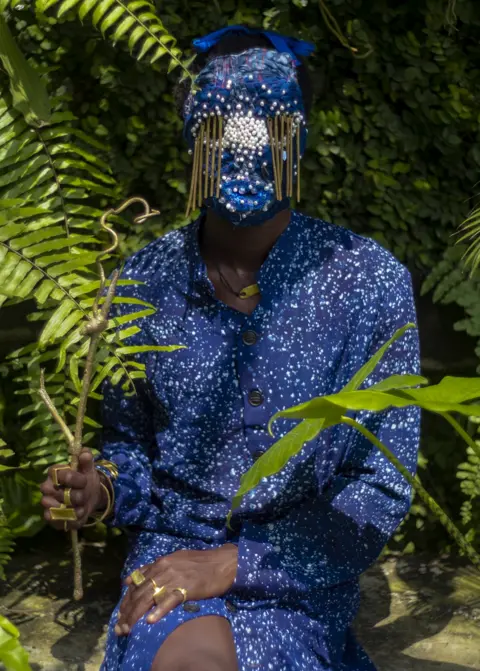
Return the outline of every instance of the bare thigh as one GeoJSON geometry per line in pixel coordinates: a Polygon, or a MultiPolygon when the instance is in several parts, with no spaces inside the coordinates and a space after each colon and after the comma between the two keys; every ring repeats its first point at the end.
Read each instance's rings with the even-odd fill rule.
{"type": "Polygon", "coordinates": [[[157,653],[150,671],[238,671],[238,666],[235,646],[232,632],[229,622],[222,616],[203,616],[184,623],[175,629],[167,638],[157,653]]]}

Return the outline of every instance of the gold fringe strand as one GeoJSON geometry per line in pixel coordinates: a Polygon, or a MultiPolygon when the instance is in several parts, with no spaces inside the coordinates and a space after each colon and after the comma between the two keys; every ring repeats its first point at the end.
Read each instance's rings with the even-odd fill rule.
{"type": "Polygon", "coordinates": [[[293,168],[292,153],[292,120],[290,116],[287,116],[287,145],[286,149],[287,153],[287,197],[291,198],[292,194],[292,172],[293,168]]]}
{"type": "MultiPolygon", "coordinates": [[[[208,184],[210,164],[210,129],[211,121],[210,117],[208,117],[206,129],[205,142],[205,172],[204,195],[205,200],[208,196],[208,184]]],[[[214,152],[212,155],[213,162],[214,164],[214,152]]]]}
{"type": "MultiPolygon", "coordinates": [[[[198,174],[198,207],[200,208],[202,204],[203,200],[202,193],[202,187],[203,165],[204,167],[203,158],[204,139],[205,131],[205,125],[202,123],[200,133],[199,157],[198,174]]],[[[207,179],[206,175],[204,179],[207,179]]]]}
{"type": "Polygon", "coordinates": [[[195,208],[196,200],[196,183],[197,173],[198,151],[198,145],[199,141],[198,136],[195,141],[195,146],[193,156],[193,162],[190,193],[186,213],[186,217],[189,217],[192,212],[195,208]]]}
{"type": "Polygon", "coordinates": [[[284,162],[284,151],[285,129],[285,115],[282,114],[280,117],[280,178],[281,188],[283,191],[283,184],[284,162]]]}
{"type": "Polygon", "coordinates": [[[281,157],[279,137],[279,117],[275,115],[274,126],[275,139],[276,153],[277,165],[278,187],[278,192],[277,199],[282,201],[282,192],[281,169],[281,157]]]}
{"type": "Polygon", "coordinates": [[[213,196],[214,190],[214,172],[215,174],[214,165],[214,161],[216,154],[217,127],[217,116],[215,115],[212,119],[213,124],[212,137],[212,152],[213,164],[211,173],[210,178],[210,195],[213,196]]]}
{"type": "Polygon", "coordinates": [[[294,159],[294,145],[293,141],[294,125],[294,121],[293,117],[290,117],[290,147],[289,151],[290,155],[290,197],[293,197],[293,187],[294,179],[293,181],[294,159]]]}
{"type": "Polygon", "coordinates": [[[277,159],[277,155],[275,143],[274,132],[274,121],[270,117],[267,121],[268,128],[270,139],[274,177],[274,182],[276,193],[277,200],[279,196],[278,186],[279,182],[278,180],[277,159]]]}
{"type": "Polygon", "coordinates": [[[296,134],[297,156],[297,200],[296,198],[297,205],[300,201],[301,191],[301,150],[300,133],[300,129],[301,123],[300,121],[296,129],[296,134]]]}
{"type": "Polygon", "coordinates": [[[289,188],[290,184],[289,173],[290,162],[289,143],[289,117],[285,115],[285,163],[286,185],[286,194],[285,192],[286,197],[289,197],[289,188]]]}
{"type": "MultiPolygon", "coordinates": [[[[218,143],[219,143],[218,152],[218,163],[217,174],[216,197],[218,198],[220,197],[221,175],[221,166],[223,150],[223,120],[222,116],[218,116],[218,134],[219,138],[218,143]]],[[[212,175],[214,171],[214,166],[212,163],[212,175]]]]}

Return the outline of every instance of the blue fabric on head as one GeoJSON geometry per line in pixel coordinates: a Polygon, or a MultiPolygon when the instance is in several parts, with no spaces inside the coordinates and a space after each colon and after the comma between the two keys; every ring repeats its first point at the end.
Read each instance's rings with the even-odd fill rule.
{"type": "Polygon", "coordinates": [[[192,43],[195,49],[201,53],[209,51],[212,48],[225,36],[242,34],[251,35],[261,35],[267,38],[278,52],[290,54],[296,66],[300,65],[299,57],[304,56],[309,56],[316,48],[314,44],[301,40],[276,33],[272,31],[267,31],[260,29],[255,29],[240,25],[234,25],[219,30],[200,38],[195,39],[192,43]]]}

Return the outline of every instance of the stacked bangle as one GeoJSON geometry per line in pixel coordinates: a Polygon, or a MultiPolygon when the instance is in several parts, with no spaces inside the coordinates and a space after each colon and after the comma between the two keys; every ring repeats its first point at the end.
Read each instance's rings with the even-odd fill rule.
{"type": "Polygon", "coordinates": [[[113,512],[115,501],[115,494],[113,485],[113,481],[118,477],[118,468],[114,463],[104,460],[98,460],[95,464],[96,469],[103,475],[108,485],[108,486],[102,481],[99,483],[106,493],[107,499],[107,505],[104,511],[93,515],[93,522],[83,525],[83,527],[88,527],[93,526],[109,517],[113,512]]]}

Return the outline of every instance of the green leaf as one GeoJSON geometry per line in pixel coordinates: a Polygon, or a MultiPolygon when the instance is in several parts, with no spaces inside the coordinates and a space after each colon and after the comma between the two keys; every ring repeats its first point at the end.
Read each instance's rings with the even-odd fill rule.
{"type": "Polygon", "coordinates": [[[125,8],[121,6],[117,6],[119,7],[114,8],[102,22],[100,26],[100,29],[103,35],[105,36],[106,31],[110,28],[116,23],[119,18],[123,16],[125,12],[125,8]]]}
{"type": "Polygon", "coordinates": [[[92,22],[95,28],[97,26],[99,21],[104,17],[106,13],[115,2],[115,0],[98,0],[92,16],[92,22]]]}
{"type": "Polygon", "coordinates": [[[79,2],[79,0],[64,0],[61,4],[60,8],[58,11],[58,17],[62,16],[75,7],[79,2]]]}
{"type": "Polygon", "coordinates": [[[260,483],[262,479],[270,476],[278,472],[287,464],[289,460],[301,450],[305,443],[317,437],[321,431],[328,427],[323,419],[319,421],[307,421],[300,423],[279,440],[257,460],[253,466],[240,478],[240,486],[232,501],[232,510],[239,507],[244,496],[255,488],[260,483]]]}
{"type": "Polygon", "coordinates": [[[405,374],[403,375],[393,375],[377,383],[370,386],[368,390],[387,391],[395,389],[400,389],[426,385],[430,382],[422,376],[405,374]]]}
{"type": "Polygon", "coordinates": [[[57,339],[57,334],[61,327],[63,322],[75,308],[75,303],[69,299],[64,299],[57,308],[52,316],[48,321],[39,337],[39,347],[45,347],[50,342],[52,342],[57,339]]]}
{"type": "Polygon", "coordinates": [[[171,58],[167,73],[170,74],[174,69],[180,65],[179,61],[175,59],[171,58]]]}
{"type": "Polygon", "coordinates": [[[385,384],[389,391],[379,391],[371,388],[354,391],[341,391],[337,394],[314,398],[310,401],[279,412],[272,418],[271,423],[280,417],[295,419],[319,419],[330,416],[333,405],[337,407],[337,414],[344,415],[348,411],[361,411],[380,412],[392,407],[400,408],[414,405],[423,409],[439,413],[457,412],[467,416],[480,416],[480,406],[464,403],[480,397],[480,379],[474,378],[445,378],[440,384],[418,389],[406,388],[401,382],[397,389],[392,389],[391,384],[385,384]]]}
{"type": "Polygon", "coordinates": [[[4,616],[0,614],[0,627],[11,636],[18,638],[20,637],[20,633],[13,623],[12,623],[4,616]]]}
{"type": "Polygon", "coordinates": [[[93,8],[97,3],[98,0],[83,0],[79,10],[79,17],[81,21],[82,21],[93,8]]]}
{"type": "Polygon", "coordinates": [[[350,391],[358,389],[365,380],[374,370],[383,357],[386,352],[393,343],[403,336],[406,331],[412,328],[416,328],[415,324],[409,323],[396,331],[394,335],[382,346],[379,349],[370,359],[352,378],[344,387],[343,391],[350,391]]]}
{"type": "Polygon", "coordinates": [[[157,41],[155,37],[147,37],[149,38],[145,39],[143,43],[140,51],[138,55],[137,56],[137,60],[141,60],[145,55],[157,41]]]}
{"type": "Polygon", "coordinates": [[[121,39],[135,23],[135,18],[131,16],[128,16],[122,20],[115,28],[113,35],[114,40],[117,41],[121,39]]]}
{"type": "Polygon", "coordinates": [[[164,346],[129,346],[121,347],[116,350],[117,354],[122,355],[133,354],[137,354],[147,352],[172,352],[181,349],[186,349],[186,346],[180,345],[168,345],[164,346]]]}
{"type": "Polygon", "coordinates": [[[69,364],[69,369],[70,377],[78,394],[81,390],[81,381],[79,375],[79,359],[75,356],[71,356],[69,364]]]}
{"type": "Polygon", "coordinates": [[[155,313],[155,309],[146,309],[130,314],[126,315],[122,315],[109,320],[109,328],[112,328],[118,325],[121,325],[144,317],[149,316],[155,313]]]}
{"type": "Polygon", "coordinates": [[[22,113],[29,124],[42,125],[50,122],[51,114],[50,103],[46,89],[38,74],[28,63],[18,47],[9,30],[4,17],[0,13],[0,59],[10,79],[10,88],[14,107],[22,113]]]}

